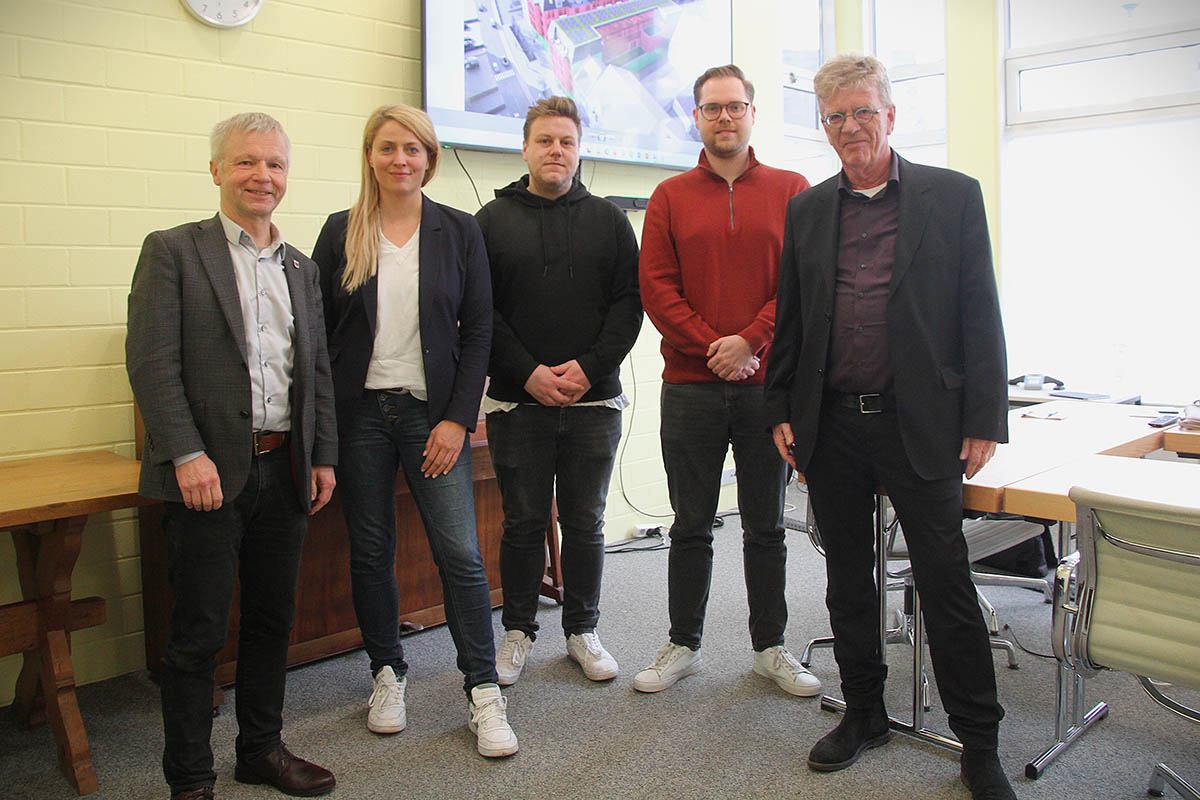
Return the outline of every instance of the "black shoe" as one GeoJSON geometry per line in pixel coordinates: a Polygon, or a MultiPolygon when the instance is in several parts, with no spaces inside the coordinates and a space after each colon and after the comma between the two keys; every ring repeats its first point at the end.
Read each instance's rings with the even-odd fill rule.
{"type": "Polygon", "coordinates": [[[1016,796],[1002,768],[995,749],[979,749],[965,748],[961,757],[960,766],[961,781],[971,793],[973,800],[1016,800],[1016,796]]]}
{"type": "Polygon", "coordinates": [[[214,792],[213,787],[206,786],[177,793],[172,793],[171,800],[214,800],[214,792]]]}
{"type": "Polygon", "coordinates": [[[891,735],[888,718],[883,704],[879,703],[871,709],[847,709],[839,725],[815,744],[810,753],[806,762],[811,769],[824,772],[841,770],[855,763],[866,749],[879,746],[887,742],[891,735]]]}
{"type": "Polygon", "coordinates": [[[282,742],[266,755],[253,761],[237,760],[234,776],[237,781],[252,784],[268,784],[286,794],[294,796],[313,796],[326,794],[335,787],[335,779],[331,772],[317,765],[294,756],[282,742]]]}

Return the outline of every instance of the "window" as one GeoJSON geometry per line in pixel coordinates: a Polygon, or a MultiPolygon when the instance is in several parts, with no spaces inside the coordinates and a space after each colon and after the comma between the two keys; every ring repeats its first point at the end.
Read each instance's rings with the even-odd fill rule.
{"type": "Polygon", "coordinates": [[[813,77],[820,66],[835,49],[834,0],[796,0],[778,3],[778,22],[783,41],[781,52],[784,136],[784,159],[781,166],[801,172],[814,184],[835,173],[839,167],[836,158],[828,144],[818,118],[818,110],[813,84],[813,77]]]}
{"type": "Polygon", "coordinates": [[[1000,283],[1011,375],[1039,371],[1064,379],[1072,390],[1140,394],[1146,403],[1187,403],[1200,394],[1200,382],[1188,342],[1195,339],[1195,311],[1188,302],[1200,280],[1200,264],[1190,240],[1196,216],[1193,180],[1200,172],[1200,87],[1200,37],[1199,4],[1191,0],[1127,2],[1087,0],[1007,0],[1008,46],[1005,59],[1006,126],[1001,155],[1000,283]]]}
{"type": "Polygon", "coordinates": [[[1057,0],[1053,4],[1031,0],[1009,0],[1007,7],[1008,49],[1005,62],[1006,122],[1011,125],[1185,106],[1200,103],[1200,4],[1193,0],[1148,0],[1125,2],[1114,0],[1057,0]]]}
{"type": "Polygon", "coordinates": [[[897,107],[895,130],[890,140],[894,149],[910,160],[941,166],[947,163],[945,55],[945,0],[866,0],[864,14],[869,26],[864,39],[868,47],[887,67],[893,90],[893,101],[897,107]]]}

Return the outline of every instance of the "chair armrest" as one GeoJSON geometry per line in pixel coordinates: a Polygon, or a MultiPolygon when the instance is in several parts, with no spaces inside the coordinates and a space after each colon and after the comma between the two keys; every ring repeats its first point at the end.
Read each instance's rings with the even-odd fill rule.
{"type": "Polygon", "coordinates": [[[1080,560],[1080,554],[1074,551],[1061,559],[1055,573],[1053,595],[1052,645],[1056,659],[1067,666],[1074,666],[1068,643],[1069,629],[1078,610],[1078,605],[1071,604],[1070,599],[1071,583],[1080,560]]]}

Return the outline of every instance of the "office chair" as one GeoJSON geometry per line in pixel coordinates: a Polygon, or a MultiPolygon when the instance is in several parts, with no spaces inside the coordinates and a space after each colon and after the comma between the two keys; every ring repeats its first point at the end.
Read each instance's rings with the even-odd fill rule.
{"type": "MultiPolygon", "coordinates": [[[[972,563],[1041,535],[1043,526],[1018,519],[1007,520],[964,520],[963,532],[968,548],[968,559],[972,563]]],[[[888,570],[888,590],[904,590],[904,606],[892,610],[890,626],[883,635],[887,644],[903,643],[913,647],[913,598],[914,586],[911,567],[907,565],[897,570],[888,570]]],[[[977,598],[988,626],[991,647],[1005,652],[1010,670],[1019,667],[1013,644],[999,635],[1001,626],[994,608],[977,587],[977,598]]],[[[1052,595],[1050,581],[1046,579],[1001,575],[972,570],[971,575],[976,585],[1014,585],[1043,591],[1048,603],[1052,595]]],[[[900,524],[894,517],[890,523],[885,520],[888,562],[908,562],[909,557],[900,524]]],[[[799,659],[804,666],[809,666],[814,649],[833,646],[833,637],[820,637],[809,641],[799,659]]],[[[806,531],[815,548],[823,554],[823,547],[810,502],[806,512],[806,531]]],[[[927,677],[922,674],[922,704],[927,711],[931,708],[927,677]]],[[[876,513],[887,516],[887,503],[880,498],[876,513]]]]}
{"type": "MultiPolygon", "coordinates": [[[[905,589],[905,610],[893,608],[891,612],[891,625],[882,630],[882,644],[905,644],[911,647],[914,641],[911,610],[912,606],[911,578],[906,582],[902,577],[887,571],[886,576],[885,592],[905,589]]],[[[877,536],[888,536],[887,559],[891,561],[891,541],[895,535],[895,527],[887,522],[887,500],[881,495],[876,496],[875,521],[877,536]]],[[[806,506],[805,529],[815,550],[824,557],[825,553],[820,531],[817,525],[810,500],[806,506]]],[[[814,638],[807,643],[799,659],[806,668],[810,666],[814,649],[831,648],[835,640],[832,636],[814,638]]],[[[931,710],[927,675],[921,674],[921,703],[925,710],[931,710]]],[[[881,606],[886,605],[886,598],[880,598],[881,606]]]]}
{"type": "MultiPolygon", "coordinates": [[[[1058,661],[1083,679],[1105,669],[1125,672],[1135,676],[1151,699],[1184,718],[1200,724],[1200,709],[1190,708],[1167,696],[1160,687],[1165,684],[1200,690],[1200,509],[1165,505],[1109,495],[1074,486],[1069,493],[1077,508],[1077,551],[1061,561],[1055,576],[1052,644],[1058,661]]],[[[1162,762],[1155,765],[1147,792],[1161,797],[1167,783],[1187,799],[1200,800],[1200,792],[1162,762]]],[[[1067,695],[1060,693],[1060,719],[1069,712],[1067,695]]]]}

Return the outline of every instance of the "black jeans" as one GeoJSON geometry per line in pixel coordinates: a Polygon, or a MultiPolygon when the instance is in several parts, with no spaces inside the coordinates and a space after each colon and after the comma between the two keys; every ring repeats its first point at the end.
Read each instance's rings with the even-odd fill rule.
{"type": "Polygon", "coordinates": [[[787,615],[785,596],[786,549],[783,513],[787,467],[775,449],[765,417],[762,386],[721,383],[681,384],[663,383],[661,397],[661,445],[671,504],[676,516],[671,527],[668,575],[670,642],[695,649],[700,646],[712,572],[712,527],[719,499],[720,483],[726,453],[731,443],[737,475],[737,493],[743,533],[743,559],[749,609],[749,628],[754,651],[783,644],[787,615]]]}
{"type": "Polygon", "coordinates": [[[500,556],[500,567],[504,592],[503,625],[506,630],[519,630],[536,639],[536,614],[541,582],[546,569],[545,544],[552,502],[556,499],[561,539],[561,554],[564,594],[562,621],[565,636],[593,631],[597,625],[604,558],[603,515],[616,451],[621,435],[621,412],[615,409],[599,406],[561,408],[523,404],[509,411],[487,414],[488,441],[502,497],[504,517],[500,556]]]}
{"type": "Polygon", "coordinates": [[[227,498],[220,509],[207,512],[189,509],[181,503],[166,502],[164,521],[170,581],[175,601],[161,674],[161,691],[165,738],[163,772],[173,793],[215,784],[211,737],[215,660],[225,643],[236,574],[240,583],[240,612],[235,701],[239,731],[235,746],[238,759],[256,759],[273,749],[280,741],[287,647],[294,615],[294,599],[302,545],[306,530],[306,517],[297,498],[287,447],[253,458],[246,485],[236,498],[227,498]]]}
{"type": "Polygon", "coordinates": [[[870,415],[826,404],[822,409],[815,449],[805,472],[814,514],[822,535],[828,575],[827,602],[844,697],[849,707],[869,707],[882,697],[887,669],[881,658],[877,587],[874,578],[874,495],[878,486],[884,486],[902,526],[922,607],[938,689],[952,729],[966,747],[995,748],[1003,710],[997,699],[995,675],[987,631],[969,572],[966,545],[962,535],[962,476],[928,480],[916,474],[906,454],[895,410],[870,415]]]}

